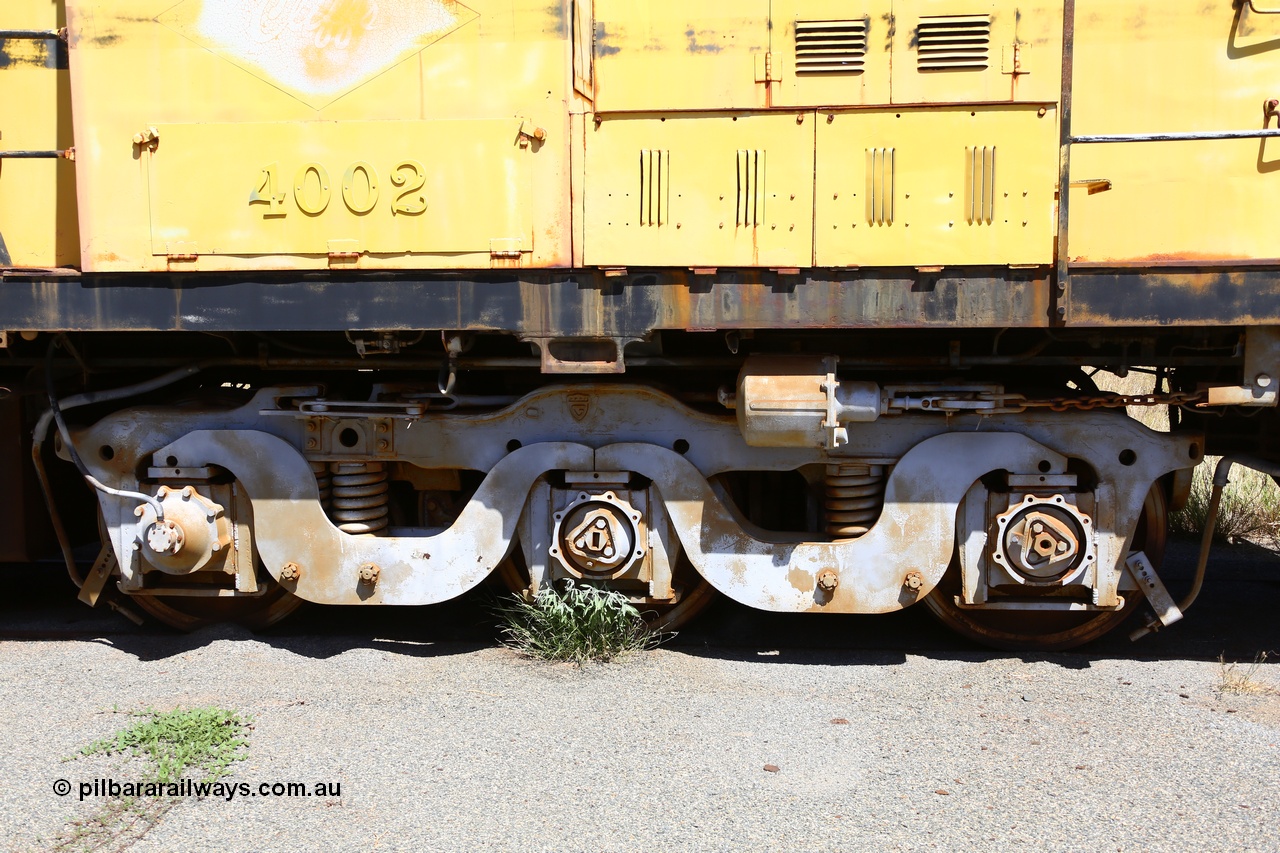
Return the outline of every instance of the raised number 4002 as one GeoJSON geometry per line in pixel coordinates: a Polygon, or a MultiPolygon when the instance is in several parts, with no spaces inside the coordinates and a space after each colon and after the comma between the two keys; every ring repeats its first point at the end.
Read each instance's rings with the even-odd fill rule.
{"type": "MultiPolygon", "coordinates": [[[[399,192],[390,200],[391,214],[418,215],[426,212],[427,202],[422,192],[426,178],[426,169],[420,161],[405,160],[396,164],[391,173],[391,182],[399,192]]],[[[367,215],[377,207],[380,195],[377,171],[370,163],[358,161],[347,168],[344,174],[341,196],[346,207],[356,215],[367,215]]],[[[328,206],[330,199],[328,171],[319,163],[307,163],[295,175],[293,199],[298,209],[311,216],[321,214],[328,206]]],[[[288,212],[286,203],[290,194],[279,190],[279,163],[270,163],[262,168],[259,178],[248,199],[250,205],[267,205],[263,217],[285,217],[288,212]]]]}

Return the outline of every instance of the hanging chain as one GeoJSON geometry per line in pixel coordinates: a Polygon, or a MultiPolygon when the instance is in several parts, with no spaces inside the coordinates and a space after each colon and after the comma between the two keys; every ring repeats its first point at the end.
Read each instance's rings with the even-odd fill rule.
{"type": "Polygon", "coordinates": [[[1089,410],[1101,408],[1124,408],[1132,406],[1179,406],[1196,404],[1205,401],[1206,395],[1202,392],[1178,392],[1165,394],[1142,394],[1138,395],[1104,394],[1085,397],[1060,397],[1043,400],[1022,400],[1020,404],[1027,408],[1047,408],[1056,412],[1072,410],[1089,410]]]}

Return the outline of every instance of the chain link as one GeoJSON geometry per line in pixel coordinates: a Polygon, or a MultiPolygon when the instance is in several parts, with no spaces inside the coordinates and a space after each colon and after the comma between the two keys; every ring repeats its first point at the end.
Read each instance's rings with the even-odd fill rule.
{"type": "Polygon", "coordinates": [[[1007,395],[1004,401],[1006,406],[1028,408],[1047,408],[1058,413],[1071,410],[1091,410],[1101,408],[1124,408],[1132,406],[1180,406],[1201,403],[1207,398],[1203,392],[1179,392],[1166,394],[1146,394],[1138,395],[1106,394],[1084,397],[1060,397],[1038,400],[1023,398],[1019,401],[1016,395],[1007,395]]]}

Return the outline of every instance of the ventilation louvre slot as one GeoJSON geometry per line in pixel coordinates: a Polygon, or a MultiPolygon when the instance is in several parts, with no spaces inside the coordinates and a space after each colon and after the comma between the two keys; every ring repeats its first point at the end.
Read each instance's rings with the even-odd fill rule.
{"type": "Polygon", "coordinates": [[[896,155],[894,147],[867,149],[867,172],[866,213],[868,223],[874,225],[892,225],[894,217],[896,155]]]}
{"type": "Polygon", "coordinates": [[[920,18],[916,34],[917,56],[918,71],[979,70],[985,69],[989,66],[991,15],[971,15],[967,16],[945,16],[920,18]]]}
{"type": "Polygon", "coordinates": [[[660,226],[669,222],[670,170],[670,150],[642,149],[640,153],[640,199],[639,224],[643,226],[660,226]]]}
{"type": "Polygon", "coordinates": [[[994,219],[996,146],[966,147],[966,153],[967,221],[971,224],[991,224],[994,219]]]}
{"type": "Polygon", "coordinates": [[[737,192],[735,222],[737,226],[757,227],[763,222],[764,214],[765,150],[737,150],[737,192]]]}
{"type": "Polygon", "coordinates": [[[797,74],[862,73],[867,50],[868,18],[859,20],[841,21],[795,21],[795,68],[797,74]]]}

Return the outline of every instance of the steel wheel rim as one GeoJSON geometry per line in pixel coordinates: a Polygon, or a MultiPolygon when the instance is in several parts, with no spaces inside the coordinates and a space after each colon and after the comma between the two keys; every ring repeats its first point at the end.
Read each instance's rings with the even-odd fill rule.
{"type": "MultiPolygon", "coordinates": [[[[954,598],[959,589],[959,565],[954,559],[942,580],[924,602],[935,616],[952,630],[978,643],[1000,649],[1019,651],[1056,651],[1074,648],[1097,639],[1117,627],[1132,615],[1143,598],[1137,590],[1126,597],[1125,606],[1119,610],[1088,613],[1061,613],[964,610],[955,605],[954,598]]],[[[1134,550],[1143,550],[1157,569],[1163,560],[1167,538],[1167,500],[1163,487],[1157,482],[1148,493],[1134,537],[1134,550]]]]}

